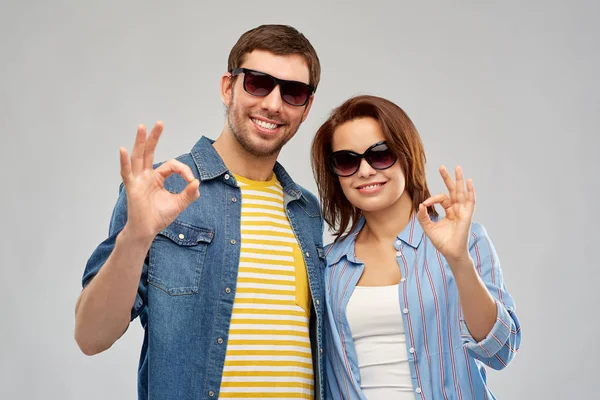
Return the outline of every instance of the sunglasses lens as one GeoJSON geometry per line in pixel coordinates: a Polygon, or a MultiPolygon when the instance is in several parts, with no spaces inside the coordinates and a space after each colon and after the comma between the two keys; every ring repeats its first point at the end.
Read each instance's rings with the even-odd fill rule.
{"type": "Polygon", "coordinates": [[[266,96],[272,91],[275,86],[275,82],[270,76],[256,73],[246,72],[244,75],[244,87],[247,92],[253,95],[258,96],[266,96]]]}
{"type": "Polygon", "coordinates": [[[305,104],[310,95],[310,88],[306,84],[299,82],[288,82],[281,86],[281,93],[283,100],[287,103],[291,105],[300,106],[305,104]]]}
{"type": "Polygon", "coordinates": [[[371,166],[376,169],[384,169],[388,168],[394,164],[397,158],[387,146],[386,144],[382,144],[372,148],[365,155],[365,157],[371,166]]]}
{"type": "Polygon", "coordinates": [[[335,173],[339,176],[349,176],[355,173],[358,168],[360,164],[360,157],[351,152],[345,151],[340,151],[331,155],[330,159],[331,161],[331,165],[335,173]]]}

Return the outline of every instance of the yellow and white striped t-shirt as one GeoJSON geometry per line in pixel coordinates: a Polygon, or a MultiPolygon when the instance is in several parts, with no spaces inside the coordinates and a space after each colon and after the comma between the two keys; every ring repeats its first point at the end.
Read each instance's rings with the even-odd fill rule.
{"type": "Polygon", "coordinates": [[[237,286],[229,334],[220,398],[273,399],[312,399],[314,391],[312,360],[309,338],[310,297],[305,264],[296,238],[292,230],[284,209],[282,188],[275,176],[267,182],[252,181],[236,175],[242,194],[241,221],[241,251],[237,286]]]}

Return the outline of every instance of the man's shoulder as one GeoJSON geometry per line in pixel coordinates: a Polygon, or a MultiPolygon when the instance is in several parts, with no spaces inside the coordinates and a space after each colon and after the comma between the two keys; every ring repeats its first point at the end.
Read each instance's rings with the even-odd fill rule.
{"type": "Polygon", "coordinates": [[[320,203],[316,195],[309,190],[300,185],[296,184],[296,188],[300,191],[301,195],[300,199],[300,206],[312,217],[320,217],[322,216],[321,212],[320,203]]]}
{"type": "Polygon", "coordinates": [[[312,192],[304,187],[298,184],[297,185],[298,187],[302,194],[302,195],[308,203],[314,204],[318,206],[319,205],[319,201],[317,196],[312,192]]]}
{"type": "MultiPolygon", "coordinates": [[[[173,159],[176,160],[186,165],[191,168],[194,167],[195,169],[195,164],[192,156],[190,152],[188,152],[179,155],[173,159]]],[[[156,162],[153,166],[154,170],[155,169],[167,162],[169,160],[164,160],[162,161],[156,162]]]]}

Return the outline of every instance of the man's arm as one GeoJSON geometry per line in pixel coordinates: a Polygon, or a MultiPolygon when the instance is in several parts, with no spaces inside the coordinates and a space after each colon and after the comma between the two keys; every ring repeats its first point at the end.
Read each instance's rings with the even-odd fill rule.
{"type": "Polygon", "coordinates": [[[155,236],[175,219],[188,205],[199,197],[199,182],[194,176],[190,168],[177,160],[170,160],[154,169],[153,164],[154,151],[162,131],[162,123],[158,122],[148,137],[144,125],[139,126],[132,154],[130,159],[125,149],[121,148],[120,152],[121,174],[125,190],[116,206],[111,227],[111,236],[99,249],[100,256],[92,262],[84,280],[85,287],[76,303],[75,316],[75,339],[84,354],[91,355],[99,353],[107,349],[125,332],[132,315],[131,311],[134,306],[146,256],[155,236]],[[181,175],[189,184],[181,193],[173,194],[164,189],[164,180],[173,173],[181,175]],[[90,275],[95,277],[89,281],[90,275]]]}
{"type": "Polygon", "coordinates": [[[130,321],[131,311],[135,301],[144,261],[152,240],[136,237],[126,226],[117,236],[115,246],[110,256],[97,274],[82,292],[77,302],[75,312],[76,323],[75,328],[75,339],[83,353],[87,355],[97,354],[111,347],[116,340],[125,332],[130,321]]]}

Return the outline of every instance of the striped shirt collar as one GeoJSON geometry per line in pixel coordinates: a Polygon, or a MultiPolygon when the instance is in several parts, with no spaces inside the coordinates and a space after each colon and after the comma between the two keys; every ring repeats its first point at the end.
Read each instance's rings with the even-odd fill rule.
{"type": "MultiPolygon", "coordinates": [[[[347,235],[340,239],[340,246],[334,246],[330,243],[328,250],[333,250],[333,253],[327,255],[327,267],[337,264],[342,258],[345,258],[352,263],[359,264],[361,263],[356,257],[354,249],[354,245],[356,238],[362,229],[365,223],[365,219],[362,215],[355,228],[347,235]]],[[[417,249],[423,238],[424,232],[416,217],[416,213],[413,213],[408,223],[402,231],[398,234],[397,239],[416,249],[417,249]]]]}

